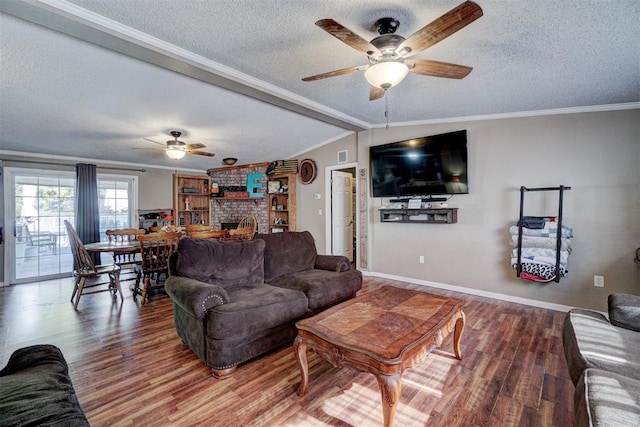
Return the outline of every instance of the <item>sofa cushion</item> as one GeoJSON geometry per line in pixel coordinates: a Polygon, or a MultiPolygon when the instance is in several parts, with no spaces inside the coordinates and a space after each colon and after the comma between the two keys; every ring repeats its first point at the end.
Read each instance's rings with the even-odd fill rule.
{"type": "Polygon", "coordinates": [[[357,270],[350,270],[346,272],[340,272],[312,269],[281,276],[271,281],[270,284],[277,287],[297,290],[303,292],[306,296],[308,300],[308,306],[310,310],[315,310],[328,307],[354,296],[361,287],[361,272],[357,270]]]}
{"type": "Polygon", "coordinates": [[[592,311],[581,309],[573,309],[566,314],[563,327],[563,345],[571,379],[575,385],[583,371],[588,368],[597,368],[635,378],[640,380],[640,333],[612,325],[603,315],[592,311]]]}
{"type": "Polygon", "coordinates": [[[576,387],[574,401],[576,421],[576,426],[596,426],[605,427],[640,426],[640,381],[614,373],[595,369],[587,369],[580,378],[576,387]]]}
{"type": "Polygon", "coordinates": [[[265,242],[260,240],[224,242],[219,242],[212,239],[200,239],[184,238],[179,241],[178,250],[177,274],[186,277],[203,282],[217,285],[225,288],[229,286],[264,282],[264,254],[265,242]]]}
{"type": "Polygon", "coordinates": [[[317,252],[313,237],[307,230],[303,232],[288,232],[256,235],[255,239],[260,239],[266,241],[266,247],[264,253],[264,266],[265,280],[268,284],[275,278],[283,275],[313,269],[315,263],[317,252]]]}
{"type": "Polygon", "coordinates": [[[253,285],[230,286],[225,289],[229,296],[231,302],[211,308],[208,313],[208,332],[214,339],[226,339],[252,335],[261,330],[275,327],[298,319],[307,312],[307,299],[304,293],[290,289],[283,289],[264,284],[251,284],[253,285]]]}
{"type": "Polygon", "coordinates": [[[608,300],[608,308],[610,321],[613,325],[635,331],[640,333],[640,296],[627,294],[617,293],[609,295],[608,300]]]}
{"type": "Polygon", "coordinates": [[[45,425],[50,426],[90,426],[77,399],[75,391],[68,373],[68,366],[60,350],[52,345],[35,345],[17,350],[12,354],[6,366],[0,373],[0,425],[7,426],[45,425]]]}

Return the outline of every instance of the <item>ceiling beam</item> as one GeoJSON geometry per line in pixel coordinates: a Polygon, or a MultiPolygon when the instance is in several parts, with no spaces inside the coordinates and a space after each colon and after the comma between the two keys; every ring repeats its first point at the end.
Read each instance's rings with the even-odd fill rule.
{"type": "Polygon", "coordinates": [[[0,11],[24,20],[122,54],[248,97],[348,130],[357,132],[371,128],[371,125],[335,110],[242,73],[181,48],[66,2],[49,0],[45,3],[37,0],[2,0],[0,4],[0,11]]]}

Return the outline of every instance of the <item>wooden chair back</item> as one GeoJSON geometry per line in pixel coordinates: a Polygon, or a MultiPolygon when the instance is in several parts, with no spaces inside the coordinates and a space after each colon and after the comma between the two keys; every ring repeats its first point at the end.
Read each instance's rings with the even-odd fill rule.
{"type": "Polygon", "coordinates": [[[203,231],[193,231],[189,234],[186,236],[192,238],[211,239],[218,239],[225,238],[229,236],[229,230],[205,230],[203,231]]]}
{"type": "MultiPolygon", "coordinates": [[[[107,230],[106,233],[110,242],[134,242],[137,240],[137,236],[146,234],[144,229],[136,229],[130,228],[128,229],[117,229],[107,230]]],[[[123,252],[121,251],[113,253],[114,262],[118,265],[122,266],[128,264],[134,264],[137,262],[136,257],[140,250],[136,249],[128,252],[123,252]]]]}
{"type": "Polygon", "coordinates": [[[241,219],[236,230],[240,233],[239,234],[245,235],[248,240],[252,240],[257,231],[258,225],[257,218],[253,215],[247,215],[241,219]]]}
{"type": "Polygon", "coordinates": [[[191,234],[195,232],[208,231],[212,230],[211,226],[200,224],[191,224],[185,226],[185,233],[187,237],[191,237],[191,234]]]}
{"type": "Polygon", "coordinates": [[[144,229],[138,229],[130,228],[128,229],[114,229],[105,231],[107,236],[108,236],[109,242],[121,242],[126,241],[131,242],[136,241],[137,235],[142,235],[146,233],[144,229]]]}
{"type": "Polygon", "coordinates": [[[137,284],[133,290],[134,299],[137,295],[141,295],[142,304],[146,303],[149,291],[153,288],[164,287],[164,281],[168,275],[168,264],[169,256],[177,250],[179,240],[183,235],[179,232],[165,232],[163,233],[153,233],[136,236],[139,242],[142,259],[141,262],[141,267],[143,278],[143,286],[141,290],[137,284]],[[150,283],[154,277],[154,284],[150,283]]]}
{"type": "Polygon", "coordinates": [[[75,230],[69,221],[65,220],[64,222],[67,232],[71,250],[74,260],[74,269],[76,274],[93,273],[97,272],[96,266],[85,247],[84,244],[75,230]]]}
{"type": "Polygon", "coordinates": [[[182,237],[182,233],[176,232],[167,232],[165,233],[153,233],[137,236],[140,246],[140,251],[142,255],[142,266],[143,274],[165,272],[168,268],[168,260],[170,255],[177,250],[178,241],[182,237]]]}

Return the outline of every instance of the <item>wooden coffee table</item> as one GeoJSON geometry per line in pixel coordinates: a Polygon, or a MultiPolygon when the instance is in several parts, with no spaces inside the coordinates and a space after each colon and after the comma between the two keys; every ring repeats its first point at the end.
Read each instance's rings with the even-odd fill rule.
{"type": "Polygon", "coordinates": [[[311,349],[336,367],[350,366],[375,375],[380,385],[385,426],[393,426],[394,417],[401,390],[401,379],[404,369],[411,367],[440,345],[445,337],[454,329],[454,350],[456,358],[461,359],[460,342],[465,322],[465,316],[462,310],[463,301],[418,291],[386,286],[335,306],[315,316],[297,322],[298,334],[294,342],[294,349],[301,372],[302,377],[297,395],[304,396],[308,385],[307,347],[311,349]]]}

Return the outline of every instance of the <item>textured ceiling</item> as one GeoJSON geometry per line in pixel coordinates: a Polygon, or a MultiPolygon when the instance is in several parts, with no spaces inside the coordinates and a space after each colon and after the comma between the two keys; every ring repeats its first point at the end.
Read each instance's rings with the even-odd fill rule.
{"type": "MultiPolygon", "coordinates": [[[[132,149],[155,146],[141,138],[166,141],[170,130],[183,130],[186,143],[204,143],[216,158],[189,156],[179,162],[181,168],[202,169],[219,166],[222,157],[238,157],[241,164],[289,157],[358,129],[381,125],[384,121],[385,100],[368,101],[368,85],[361,72],[314,82],[301,82],[302,77],[367,63],[365,55],[347,46],[313,25],[318,19],[332,18],[368,40],[376,36],[371,26],[380,17],[391,16],[401,20],[398,33],[406,37],[462,2],[458,0],[408,1],[352,0],[348,1],[160,0],[112,1],[87,0],[32,2],[2,0],[0,20],[0,150],[81,157],[148,165],[175,166],[161,151],[132,149]],[[204,82],[209,81],[232,88],[226,89],[204,82]],[[120,49],[122,39],[129,47],[120,49]]],[[[388,93],[390,121],[396,123],[636,102],[640,101],[640,4],[637,0],[527,1],[505,0],[478,0],[485,16],[415,57],[474,66],[471,74],[462,81],[411,75],[388,93]]]]}

